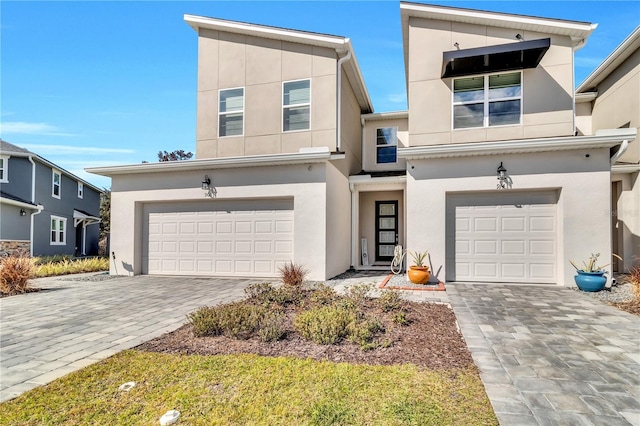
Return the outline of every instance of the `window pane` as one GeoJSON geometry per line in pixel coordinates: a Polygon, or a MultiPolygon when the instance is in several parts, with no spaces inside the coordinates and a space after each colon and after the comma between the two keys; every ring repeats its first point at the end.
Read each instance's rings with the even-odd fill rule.
{"type": "Polygon", "coordinates": [[[377,163],[395,163],[397,156],[397,151],[396,146],[385,146],[377,148],[377,163]]]}
{"type": "Polygon", "coordinates": [[[54,183],[54,184],[59,185],[60,181],[60,174],[54,173],[53,179],[54,183]]]}
{"type": "Polygon", "coordinates": [[[518,124],[520,123],[520,100],[515,100],[511,101],[505,101],[493,102],[489,104],[489,125],[491,126],[495,125],[518,124]]]}
{"type": "Polygon", "coordinates": [[[51,242],[56,242],[56,232],[57,231],[53,230],[51,232],[51,242]]]}
{"type": "Polygon", "coordinates": [[[379,243],[395,243],[395,232],[393,231],[383,231],[379,232],[379,243]]]}
{"type": "Polygon", "coordinates": [[[227,114],[219,116],[219,136],[241,136],[243,133],[243,113],[235,113],[233,114],[227,114]]]}
{"type": "Polygon", "coordinates": [[[396,215],[395,214],[395,204],[379,204],[379,215],[386,216],[396,215]]]}
{"type": "Polygon", "coordinates": [[[310,107],[293,107],[291,108],[284,108],[284,114],[283,118],[284,122],[283,125],[284,131],[301,130],[306,130],[310,128],[310,122],[309,118],[310,112],[310,107]]]}
{"type": "Polygon", "coordinates": [[[484,98],[484,77],[474,77],[470,78],[454,79],[454,102],[465,102],[483,100],[484,98]]]}
{"type": "Polygon", "coordinates": [[[285,106],[299,104],[310,103],[310,80],[302,80],[304,81],[289,82],[284,84],[284,94],[283,105],[285,106]]]}
{"type": "Polygon", "coordinates": [[[387,218],[379,218],[379,228],[380,230],[389,229],[394,229],[395,231],[395,218],[391,217],[387,218]]]}
{"type": "Polygon", "coordinates": [[[519,97],[521,94],[521,85],[520,83],[521,77],[520,73],[512,73],[508,74],[501,74],[489,76],[489,98],[493,99],[511,97],[519,97]]]}
{"type": "Polygon", "coordinates": [[[243,108],[243,93],[244,89],[240,88],[238,89],[234,89],[222,91],[220,93],[220,101],[219,112],[221,113],[233,111],[241,111],[243,108]]]}
{"type": "Polygon", "coordinates": [[[481,127],[483,126],[484,110],[484,104],[471,104],[469,105],[464,105],[454,106],[454,128],[462,128],[481,127]]]}
{"type": "Polygon", "coordinates": [[[54,195],[59,196],[60,194],[60,189],[59,184],[54,184],[53,191],[54,195]]]}
{"type": "Polygon", "coordinates": [[[53,219],[51,221],[51,230],[55,231],[57,227],[56,226],[56,221],[57,220],[53,219]]]}
{"type": "Polygon", "coordinates": [[[397,145],[397,130],[394,126],[394,128],[383,128],[377,129],[377,145],[397,145]]]}

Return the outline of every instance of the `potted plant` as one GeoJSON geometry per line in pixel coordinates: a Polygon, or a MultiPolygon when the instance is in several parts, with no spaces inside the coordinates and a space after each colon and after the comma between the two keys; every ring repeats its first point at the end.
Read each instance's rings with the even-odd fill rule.
{"type": "Polygon", "coordinates": [[[571,261],[570,262],[577,272],[577,275],[574,277],[576,284],[581,291],[594,292],[600,291],[604,288],[607,281],[606,272],[604,269],[609,264],[598,266],[597,264],[597,260],[601,253],[594,254],[592,253],[588,260],[582,262],[582,266],[578,266],[575,262],[571,261]]]}
{"type": "Polygon", "coordinates": [[[428,251],[421,252],[418,251],[414,252],[410,252],[412,259],[414,264],[413,264],[408,271],[408,277],[411,282],[415,284],[425,284],[430,280],[431,275],[429,267],[424,265],[425,260],[428,256],[428,251]]]}

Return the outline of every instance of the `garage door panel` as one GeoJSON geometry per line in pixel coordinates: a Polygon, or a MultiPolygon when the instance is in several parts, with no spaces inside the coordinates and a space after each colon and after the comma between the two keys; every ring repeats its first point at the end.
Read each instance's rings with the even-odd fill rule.
{"type": "Polygon", "coordinates": [[[206,208],[211,208],[211,203],[191,203],[171,205],[153,205],[145,206],[146,224],[148,233],[143,254],[149,274],[228,275],[271,277],[277,275],[279,267],[293,259],[293,201],[275,200],[262,203],[268,208],[256,210],[258,202],[252,201],[215,204],[219,210],[207,211],[206,208]],[[178,212],[171,211],[171,208],[186,210],[178,212]],[[232,206],[241,210],[230,210],[232,206]]]}
{"type": "Polygon", "coordinates": [[[447,279],[459,281],[554,283],[556,278],[556,238],[557,230],[556,208],[557,194],[552,192],[544,193],[528,193],[515,192],[472,195],[456,195],[448,197],[447,206],[447,260],[448,266],[447,279]]]}

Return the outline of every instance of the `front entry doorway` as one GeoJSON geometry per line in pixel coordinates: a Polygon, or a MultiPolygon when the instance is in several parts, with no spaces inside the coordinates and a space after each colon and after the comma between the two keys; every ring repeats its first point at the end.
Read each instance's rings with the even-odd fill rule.
{"type": "Polygon", "coordinates": [[[376,213],[375,217],[376,235],[375,242],[376,246],[375,257],[376,261],[391,261],[393,258],[394,248],[398,241],[398,201],[393,200],[389,201],[375,201],[376,213]]]}

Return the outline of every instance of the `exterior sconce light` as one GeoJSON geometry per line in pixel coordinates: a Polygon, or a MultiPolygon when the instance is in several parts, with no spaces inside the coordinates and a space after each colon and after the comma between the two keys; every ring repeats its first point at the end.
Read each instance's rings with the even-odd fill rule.
{"type": "Polygon", "coordinates": [[[515,38],[520,41],[524,41],[522,40],[524,39],[522,35],[518,33],[519,34],[516,34],[515,38]]]}
{"type": "Polygon", "coordinates": [[[502,161],[497,169],[497,178],[499,182],[497,186],[497,189],[505,189],[509,187],[509,179],[507,175],[507,169],[504,167],[502,161]]]}
{"type": "Polygon", "coordinates": [[[205,190],[209,190],[211,182],[210,177],[209,179],[208,175],[205,175],[204,179],[202,182],[202,189],[205,190]]]}
{"type": "Polygon", "coordinates": [[[26,216],[26,211],[25,209],[21,209],[20,212],[20,216],[26,216]]]}

